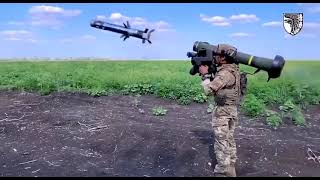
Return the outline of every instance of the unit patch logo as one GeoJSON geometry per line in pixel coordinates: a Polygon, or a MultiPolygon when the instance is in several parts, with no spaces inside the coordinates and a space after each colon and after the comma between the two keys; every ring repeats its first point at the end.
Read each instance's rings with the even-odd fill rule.
{"type": "Polygon", "coordinates": [[[285,31],[293,36],[298,34],[301,30],[303,26],[303,13],[284,13],[283,16],[283,24],[285,31]]]}

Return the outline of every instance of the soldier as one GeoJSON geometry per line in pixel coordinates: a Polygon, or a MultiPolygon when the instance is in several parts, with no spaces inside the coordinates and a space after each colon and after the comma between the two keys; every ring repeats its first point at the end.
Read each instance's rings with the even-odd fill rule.
{"type": "Polygon", "coordinates": [[[208,66],[201,65],[199,69],[202,76],[202,85],[206,94],[214,96],[215,105],[215,109],[212,114],[212,125],[215,137],[214,149],[217,161],[214,171],[214,176],[227,176],[236,177],[235,165],[237,157],[236,144],[234,138],[234,134],[235,128],[238,122],[238,107],[240,103],[241,92],[240,81],[240,76],[241,76],[238,64],[232,63],[230,56],[237,50],[233,47],[226,44],[219,44],[213,61],[218,65],[217,72],[211,82],[208,73],[208,66]]]}

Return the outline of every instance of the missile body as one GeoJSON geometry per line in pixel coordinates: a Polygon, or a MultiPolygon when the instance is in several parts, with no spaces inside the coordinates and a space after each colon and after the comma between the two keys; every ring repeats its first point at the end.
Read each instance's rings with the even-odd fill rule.
{"type": "Polygon", "coordinates": [[[120,38],[124,38],[124,41],[131,36],[137,38],[142,39],[142,43],[145,43],[146,39],[151,45],[150,37],[152,32],[155,31],[154,29],[150,30],[146,28],[144,31],[136,29],[131,28],[129,23],[127,20],[127,24],[123,23],[124,26],[119,25],[105,22],[100,20],[93,20],[90,24],[90,26],[95,28],[109,31],[117,33],[122,34],[120,38]]]}

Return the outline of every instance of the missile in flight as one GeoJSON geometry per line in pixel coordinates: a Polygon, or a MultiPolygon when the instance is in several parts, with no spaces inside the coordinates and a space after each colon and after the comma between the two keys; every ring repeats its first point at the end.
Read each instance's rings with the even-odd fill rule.
{"type": "Polygon", "coordinates": [[[124,38],[123,41],[124,41],[131,36],[137,38],[142,39],[142,43],[146,43],[144,42],[147,41],[151,44],[153,43],[150,40],[151,33],[155,31],[154,29],[150,30],[147,28],[146,27],[144,31],[132,28],[131,27],[128,20],[125,25],[125,23],[123,23],[123,26],[106,22],[105,22],[101,20],[92,20],[90,24],[90,26],[95,28],[109,31],[117,33],[122,34],[120,38],[124,38]]]}

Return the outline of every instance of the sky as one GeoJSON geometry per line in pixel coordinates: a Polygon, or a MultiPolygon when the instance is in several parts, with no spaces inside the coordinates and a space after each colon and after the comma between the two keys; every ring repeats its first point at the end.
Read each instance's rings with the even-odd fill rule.
{"type": "Polygon", "coordinates": [[[319,51],[320,29],[320,3],[192,3],[66,3],[10,3],[0,5],[0,58],[31,58],[36,57],[63,58],[94,57],[116,59],[187,59],[186,52],[191,51],[195,41],[205,41],[215,45],[225,43],[235,46],[239,51],[261,57],[273,58],[278,54],[289,60],[305,60],[320,59],[319,51]],[[119,34],[90,27],[90,21],[96,18],[112,23],[121,24],[128,20],[133,28],[144,30],[146,28],[155,29],[151,36],[152,44],[147,43],[143,44],[141,39],[131,37],[124,41],[119,34]],[[283,13],[303,13],[303,28],[297,35],[293,36],[288,34],[283,27],[283,13]]]}

